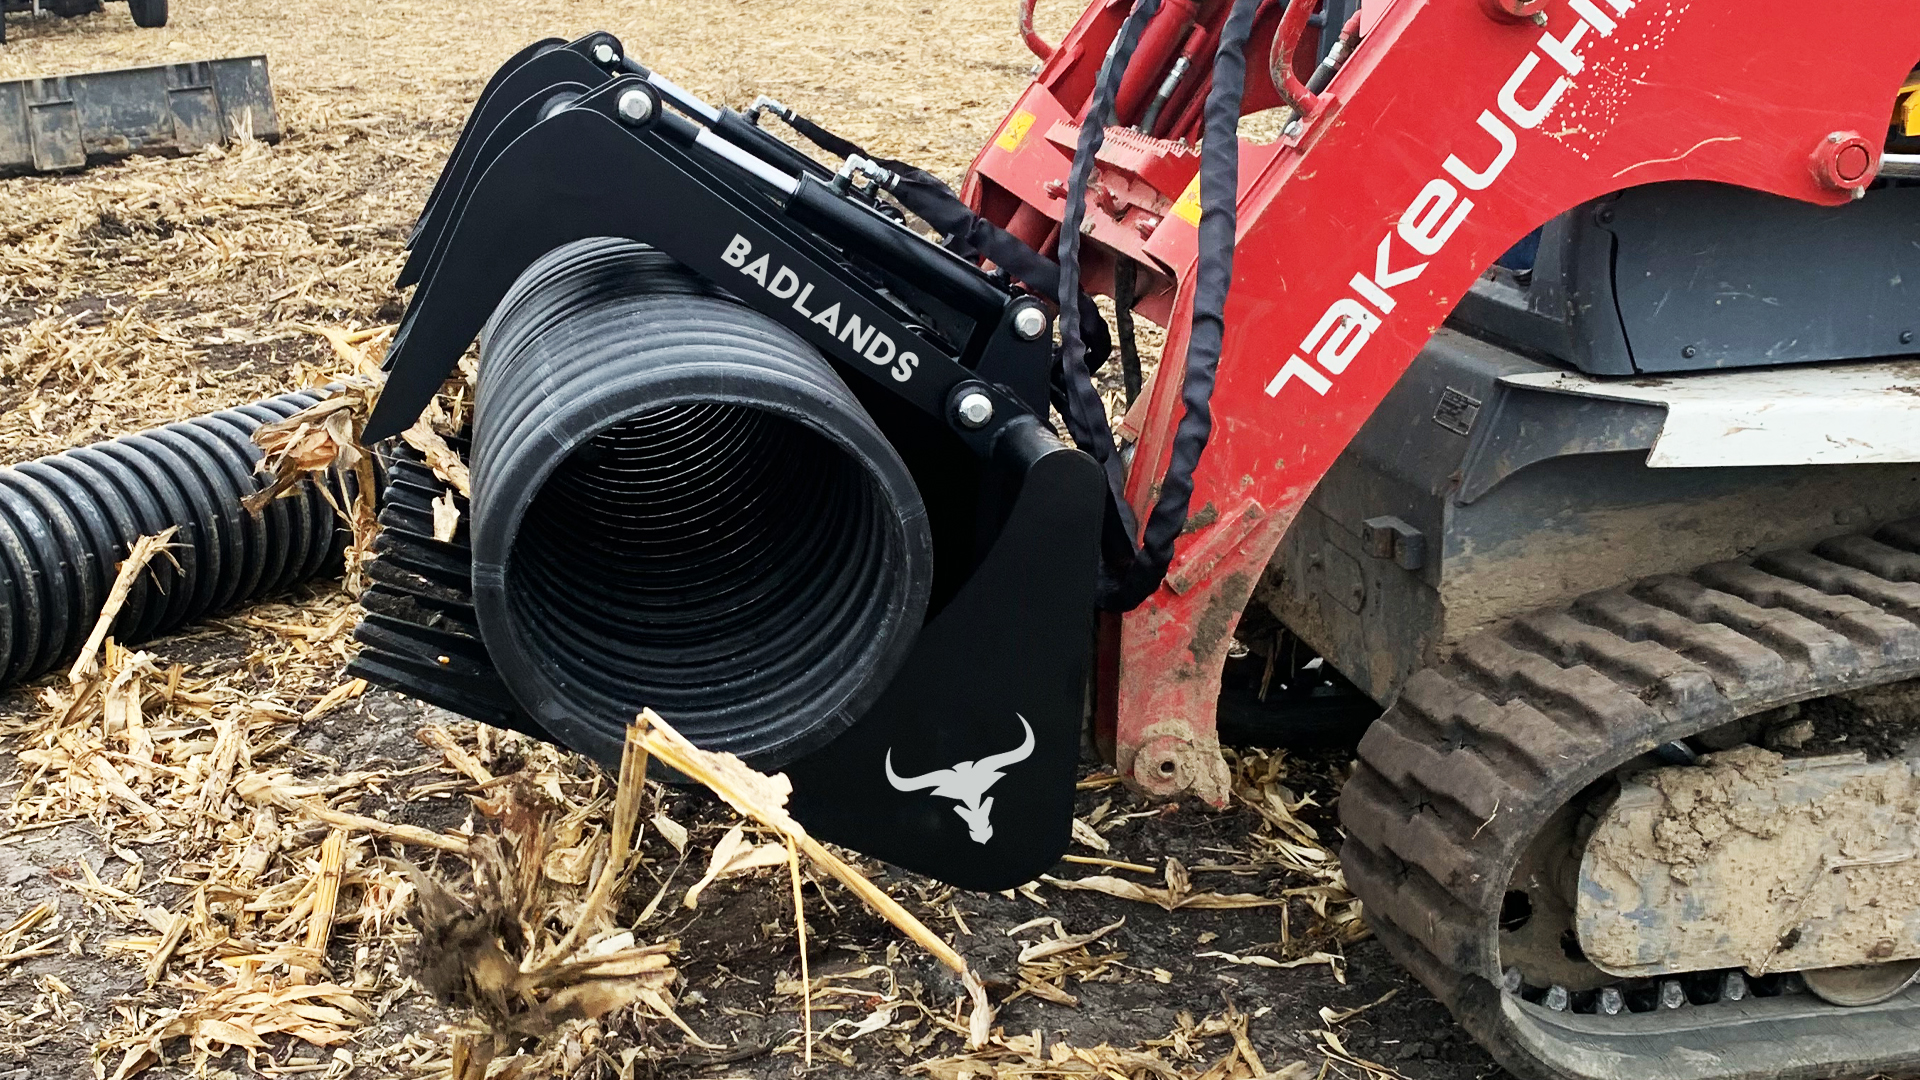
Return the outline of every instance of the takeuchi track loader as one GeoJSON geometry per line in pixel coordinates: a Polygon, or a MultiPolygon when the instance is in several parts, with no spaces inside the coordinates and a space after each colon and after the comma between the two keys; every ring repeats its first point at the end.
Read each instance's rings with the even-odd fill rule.
{"type": "MultiPolygon", "coordinates": [[[[1819,1078],[1920,1072],[1920,9],[1912,0],[1866,0],[1825,10],[1786,0],[1100,0],[1057,45],[1021,26],[1041,65],[956,191],[913,165],[876,156],[773,100],[738,111],[700,101],[607,34],[534,42],[492,77],[415,228],[401,284],[415,286],[365,438],[371,445],[413,426],[477,339],[472,421],[453,441],[471,471],[467,498],[408,447],[390,451],[356,673],[458,712],[616,760],[627,721],[650,706],[698,744],[791,777],[793,814],[818,836],[970,889],[1011,888],[1050,868],[1066,845],[1083,733],[1146,792],[1225,804],[1229,786],[1213,725],[1224,663],[1238,640],[1287,682],[1337,680],[1380,704],[1340,801],[1344,871],[1378,937],[1515,1073],[1530,1078],[1819,1078]],[[1132,405],[1116,433],[1093,378],[1117,362],[1132,405]],[[1167,328],[1163,360],[1142,389],[1134,319],[1167,328]],[[462,511],[450,540],[435,530],[435,500],[462,511]]],[[[285,405],[63,455],[0,478],[0,576],[16,607],[97,581],[139,529],[187,515],[186,586],[129,605],[145,630],[311,571],[334,543],[312,501],[218,516],[234,440],[285,405]]],[[[69,637],[7,620],[7,679],[47,669],[69,637]]]]}

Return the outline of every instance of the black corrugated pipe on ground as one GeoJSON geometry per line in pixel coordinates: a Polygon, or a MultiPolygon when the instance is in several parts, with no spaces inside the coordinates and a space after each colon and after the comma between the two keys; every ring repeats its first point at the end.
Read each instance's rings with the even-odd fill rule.
{"type": "Polygon", "coordinates": [[[254,515],[240,501],[263,485],[254,470],[263,453],[250,436],[259,425],[288,417],[320,400],[318,393],[298,392],[0,469],[0,680],[0,687],[35,677],[72,660],[96,621],[122,561],[136,539],[178,526],[170,552],[154,559],[132,589],[110,630],[117,641],[135,643],[163,635],[192,620],[290,587],[327,570],[337,572],[346,537],[331,506],[315,486],[306,482],[254,515]]]}
{"type": "Polygon", "coordinates": [[[932,575],[933,547],[924,507],[904,463],[826,360],[799,338],[702,283],[663,255],[631,241],[596,238],[561,247],[526,269],[483,332],[473,437],[471,538],[475,612],[489,652],[520,705],[565,744],[616,761],[625,726],[642,707],[652,707],[703,748],[735,752],[761,768],[779,766],[838,735],[869,707],[906,659],[924,618],[932,575]]]}

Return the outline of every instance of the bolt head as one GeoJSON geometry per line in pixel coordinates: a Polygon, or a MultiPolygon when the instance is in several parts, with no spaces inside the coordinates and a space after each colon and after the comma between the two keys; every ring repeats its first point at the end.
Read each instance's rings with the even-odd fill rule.
{"type": "Polygon", "coordinates": [[[592,52],[594,60],[603,65],[612,64],[617,58],[617,54],[610,44],[603,42],[593,46],[592,52]]]}
{"type": "Polygon", "coordinates": [[[1046,312],[1038,304],[1027,304],[1015,312],[1012,319],[1012,328],[1016,335],[1022,339],[1030,341],[1039,339],[1049,328],[1050,321],[1046,312]]]}
{"type": "Polygon", "coordinates": [[[1811,158],[1811,166],[1816,180],[1826,187],[1853,193],[1863,190],[1873,179],[1878,165],[1878,151],[1874,144],[1855,131],[1838,131],[1830,134],[1816,146],[1811,158]]]}
{"type": "Polygon", "coordinates": [[[643,124],[652,118],[655,106],[651,96],[637,88],[625,92],[619,97],[616,106],[618,114],[622,120],[630,124],[643,124]]]}
{"type": "Polygon", "coordinates": [[[1899,336],[1899,340],[1901,344],[1912,344],[1915,339],[1915,335],[1914,331],[1909,330],[1901,332],[1899,336]]]}
{"type": "Polygon", "coordinates": [[[961,396],[956,405],[956,413],[962,425],[971,429],[977,429],[986,425],[994,416],[994,407],[992,401],[985,393],[976,390],[967,392],[961,396]]]}

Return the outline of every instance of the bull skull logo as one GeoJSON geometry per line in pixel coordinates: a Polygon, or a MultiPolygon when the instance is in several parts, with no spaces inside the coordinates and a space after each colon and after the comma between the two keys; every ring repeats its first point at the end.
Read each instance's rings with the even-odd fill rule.
{"type": "Polygon", "coordinates": [[[916,777],[901,777],[892,769],[890,748],[887,754],[885,765],[887,777],[896,790],[906,792],[931,789],[933,796],[955,800],[959,804],[953,809],[967,824],[970,838],[976,843],[986,844],[994,834],[989,816],[995,801],[984,793],[1003,777],[1003,770],[1028,758],[1035,748],[1034,734],[1024,716],[1016,714],[1025,732],[1022,744],[1013,750],[926,773],[916,777]]]}

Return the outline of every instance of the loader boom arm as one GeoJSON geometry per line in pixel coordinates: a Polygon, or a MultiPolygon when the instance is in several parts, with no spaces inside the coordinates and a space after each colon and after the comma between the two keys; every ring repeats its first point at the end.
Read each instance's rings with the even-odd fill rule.
{"type": "MultiPolygon", "coordinates": [[[[1221,670],[1237,620],[1299,506],[1478,275],[1524,235],[1567,209],[1620,188],[1679,179],[1734,184],[1812,203],[1846,204],[1874,178],[1897,92],[1920,56],[1920,8],[1904,0],[1871,0],[1834,19],[1795,0],[1389,0],[1368,0],[1359,49],[1289,133],[1269,146],[1244,145],[1234,282],[1213,404],[1214,438],[1196,473],[1192,515],[1165,583],[1144,606],[1109,622],[1102,658],[1102,708],[1115,726],[1120,770],[1150,790],[1225,803],[1228,783],[1212,728],[1221,670]]],[[[1168,462],[1194,287],[1195,194],[1156,188],[1155,179],[1193,175],[1192,151],[1183,145],[1130,133],[1102,158],[1088,208],[1087,281],[1109,281],[1115,253],[1138,260],[1163,288],[1144,292],[1140,310],[1170,327],[1163,364],[1144,405],[1128,498],[1143,509],[1168,462]]],[[[966,194],[983,214],[1040,243],[1062,213],[1073,123],[1123,9],[1096,3],[1056,50],[969,174],[966,194]]],[[[1248,111],[1279,100],[1265,76],[1249,82],[1248,111]]],[[[1195,7],[1168,1],[1159,19],[1193,19],[1195,7]]],[[[1261,73],[1264,44],[1257,28],[1247,67],[1261,73]]],[[[1280,4],[1259,20],[1270,44],[1280,4]]],[[[1206,5],[1188,36],[1205,33],[1206,5]]]]}

